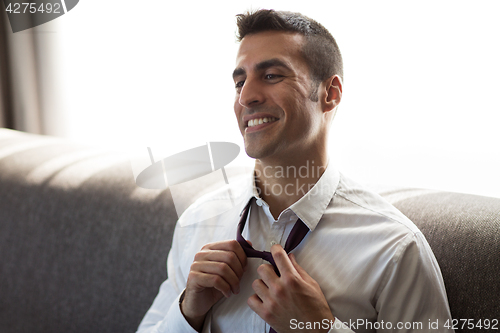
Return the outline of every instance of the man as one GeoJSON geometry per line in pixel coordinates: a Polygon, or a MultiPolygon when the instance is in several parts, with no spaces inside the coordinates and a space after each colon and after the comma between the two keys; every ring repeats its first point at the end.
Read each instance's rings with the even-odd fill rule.
{"type": "Polygon", "coordinates": [[[238,16],[240,46],[233,75],[236,91],[234,109],[247,154],[256,160],[253,177],[231,185],[231,191],[222,191],[201,198],[182,215],[177,226],[168,261],[168,280],[163,283],[158,295],[139,328],[139,332],[271,332],[391,332],[445,332],[444,323],[451,318],[440,270],[426,240],[413,223],[380,197],[341,175],[328,160],[327,143],[328,131],[342,97],[342,60],[335,40],[323,26],[301,14],[262,10],[238,16]],[[206,221],[200,208],[212,209],[222,204],[229,192],[236,208],[206,221]],[[255,250],[271,251],[272,259],[251,258],[252,245],[255,250]],[[285,251],[289,238],[298,244],[290,254],[285,251]],[[295,241],[295,237],[300,227],[308,234],[295,241]],[[202,221],[184,228],[185,221],[202,221]],[[267,262],[275,261],[275,268],[267,262]]]}

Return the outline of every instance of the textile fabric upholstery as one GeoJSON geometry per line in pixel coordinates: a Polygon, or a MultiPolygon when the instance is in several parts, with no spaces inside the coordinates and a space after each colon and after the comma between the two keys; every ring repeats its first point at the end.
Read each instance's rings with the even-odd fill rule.
{"type": "MultiPolygon", "coordinates": [[[[223,179],[220,171],[205,177],[172,196],[173,190],[147,190],[136,187],[129,156],[76,144],[65,140],[0,129],[0,332],[10,333],[134,332],[156,295],[161,282],[166,278],[166,261],[176,220],[182,209],[223,179]]],[[[406,188],[378,191],[418,225],[428,240],[441,267],[453,317],[459,319],[500,319],[500,256],[500,199],[463,194],[406,188]]],[[[230,181],[247,171],[229,167],[227,171],[230,181]]],[[[456,332],[482,332],[478,329],[462,330],[456,332]]]]}

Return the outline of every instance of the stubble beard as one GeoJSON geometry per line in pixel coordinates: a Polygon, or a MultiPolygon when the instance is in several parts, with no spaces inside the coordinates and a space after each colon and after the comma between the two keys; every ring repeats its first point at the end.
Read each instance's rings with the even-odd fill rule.
{"type": "Polygon", "coordinates": [[[285,150],[286,146],[285,142],[279,140],[279,138],[274,137],[272,138],[263,138],[259,140],[251,140],[253,142],[249,142],[250,140],[245,140],[245,150],[248,156],[254,159],[264,160],[270,157],[278,158],[278,155],[285,150]]]}

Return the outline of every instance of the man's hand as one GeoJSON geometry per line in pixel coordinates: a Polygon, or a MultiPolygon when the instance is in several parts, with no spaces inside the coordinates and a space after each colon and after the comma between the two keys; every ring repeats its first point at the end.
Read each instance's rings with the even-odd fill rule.
{"type": "MultiPolygon", "coordinates": [[[[282,277],[278,277],[272,266],[268,264],[264,264],[259,267],[257,271],[261,279],[254,280],[252,287],[256,293],[249,298],[247,302],[251,309],[255,312],[274,329],[278,332],[282,333],[292,331],[290,327],[290,320],[295,319],[299,322],[320,322],[325,319],[335,321],[325,297],[318,284],[314,279],[310,277],[304,269],[298,265],[293,254],[287,255],[283,248],[279,245],[272,245],[271,252],[280,273],[282,277]]],[[[316,332],[327,332],[328,330],[319,330],[316,332]]],[[[303,332],[295,329],[292,332],[303,332]]],[[[310,329],[306,332],[313,332],[310,329]]]]}
{"type": "Polygon", "coordinates": [[[181,305],[181,310],[186,319],[191,326],[198,331],[202,330],[203,323],[206,315],[212,306],[224,296],[228,298],[233,294],[238,294],[240,290],[239,284],[247,262],[247,257],[239,243],[235,240],[229,240],[207,244],[196,254],[188,276],[184,299],[181,305]]]}

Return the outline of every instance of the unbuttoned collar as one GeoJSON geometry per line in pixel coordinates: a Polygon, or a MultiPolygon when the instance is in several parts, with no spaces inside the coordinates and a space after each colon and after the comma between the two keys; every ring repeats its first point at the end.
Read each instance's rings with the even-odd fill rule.
{"type": "MultiPolygon", "coordinates": [[[[332,200],[339,183],[340,175],[337,169],[329,162],[325,171],[313,187],[302,197],[288,208],[302,220],[311,231],[315,229],[321,218],[324,214],[327,207],[332,200]]],[[[248,180],[248,185],[243,195],[245,206],[242,207],[242,211],[251,198],[256,198],[258,205],[266,204],[262,198],[260,198],[258,189],[255,184],[255,177],[253,171],[248,180]]]]}

